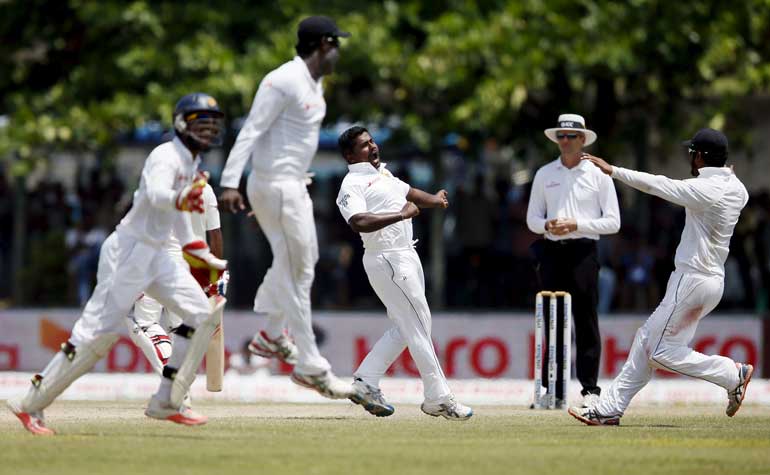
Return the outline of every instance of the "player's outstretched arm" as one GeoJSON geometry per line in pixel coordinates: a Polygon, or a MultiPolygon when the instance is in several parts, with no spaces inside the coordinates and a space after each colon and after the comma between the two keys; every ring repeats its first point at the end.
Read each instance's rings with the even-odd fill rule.
{"type": "Polygon", "coordinates": [[[624,183],[638,190],[661,198],[678,205],[692,209],[701,209],[711,204],[716,197],[709,193],[708,184],[703,181],[692,180],[675,180],[662,175],[656,175],[609,165],[606,161],[585,153],[582,159],[591,161],[603,172],[624,183]]]}
{"type": "Polygon", "coordinates": [[[406,199],[421,208],[442,208],[446,209],[449,205],[447,192],[443,188],[434,194],[430,194],[418,189],[411,187],[407,195],[406,199]]]}
{"type": "Polygon", "coordinates": [[[348,223],[353,230],[357,232],[373,232],[400,221],[414,217],[420,214],[419,206],[411,202],[407,202],[399,212],[374,214],[376,213],[359,213],[352,216],[348,223]]]}

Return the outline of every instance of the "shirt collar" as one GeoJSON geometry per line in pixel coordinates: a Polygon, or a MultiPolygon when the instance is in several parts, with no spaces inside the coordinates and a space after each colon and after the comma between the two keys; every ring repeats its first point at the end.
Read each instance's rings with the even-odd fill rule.
{"type": "Polygon", "coordinates": [[[368,175],[382,173],[385,169],[387,164],[383,162],[380,163],[379,169],[376,168],[368,162],[358,162],[360,163],[348,164],[349,172],[356,174],[368,175]]]}
{"type": "Polygon", "coordinates": [[[315,86],[322,84],[322,77],[317,81],[313,78],[310,72],[306,62],[299,56],[294,56],[293,60],[303,72],[303,74],[308,81],[315,86]]]}
{"type": "Polygon", "coordinates": [[[558,156],[556,162],[556,170],[563,170],[569,172],[585,172],[589,169],[586,167],[590,166],[587,160],[581,160],[576,166],[570,169],[564,166],[561,160],[561,156],[558,156]]]}
{"type": "Polygon", "coordinates": [[[196,163],[200,163],[200,153],[195,158],[190,151],[184,143],[180,140],[178,136],[175,136],[172,141],[177,150],[184,160],[188,162],[196,163]]]}
{"type": "Polygon", "coordinates": [[[728,176],[734,173],[731,167],[703,167],[698,170],[699,173],[699,177],[704,177],[704,178],[712,176],[728,176]]]}

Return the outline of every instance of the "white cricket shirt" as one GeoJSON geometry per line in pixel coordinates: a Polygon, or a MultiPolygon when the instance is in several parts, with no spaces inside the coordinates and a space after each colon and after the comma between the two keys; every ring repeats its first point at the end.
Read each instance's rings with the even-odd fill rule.
{"type": "Polygon", "coordinates": [[[179,190],[191,183],[197,171],[200,161],[199,157],[193,158],[190,152],[176,136],[172,141],[161,144],[150,153],[143,167],[138,189],[134,193],[132,208],[116,227],[117,231],[129,235],[138,240],[157,247],[168,244],[173,228],[178,235],[192,232],[183,221],[184,213],[176,209],[176,197],[179,190]]]}
{"type": "Polygon", "coordinates": [[[228,157],[220,182],[221,187],[237,188],[247,161],[251,158],[252,172],[267,179],[303,179],[317,150],[321,124],[326,112],[326,105],[323,95],[322,81],[313,79],[304,61],[298,56],[266,75],[258,89],[249,114],[228,157]]]}
{"type": "Polygon", "coordinates": [[[586,238],[598,240],[600,235],[617,233],[620,227],[620,217],[617,197],[612,179],[600,171],[598,167],[585,160],[581,160],[576,166],[570,169],[563,165],[560,157],[538,169],[534,179],[527,212],[527,225],[532,232],[545,235],[546,239],[555,240],[586,238]],[[545,231],[545,221],[555,218],[574,218],[577,222],[577,231],[565,235],[557,236],[545,231]]]}
{"type": "MultiPolygon", "coordinates": [[[[336,202],[341,213],[346,222],[353,216],[360,213],[372,213],[377,214],[399,212],[407,204],[406,196],[411,188],[408,184],[393,176],[386,168],[386,163],[381,163],[378,170],[368,162],[348,164],[349,171],[342,182],[336,202]]],[[[412,248],[412,220],[408,219],[387,226],[377,231],[369,233],[360,232],[364,247],[368,251],[396,250],[412,248]]]]}
{"type": "Polygon", "coordinates": [[[675,255],[675,266],[677,270],[724,277],[724,266],[729,250],[729,243],[741,211],[748,202],[748,191],[729,167],[708,167],[700,168],[698,177],[684,180],[674,180],[664,176],[650,174],[618,167],[613,167],[612,177],[637,189],[685,207],[686,219],[680,242],[675,255]]]}

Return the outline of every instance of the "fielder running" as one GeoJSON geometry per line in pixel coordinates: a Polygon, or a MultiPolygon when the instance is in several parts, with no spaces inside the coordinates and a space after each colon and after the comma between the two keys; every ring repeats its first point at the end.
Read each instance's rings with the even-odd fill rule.
{"type": "Polygon", "coordinates": [[[385,401],[379,388],[379,381],[398,356],[408,347],[422,378],[425,400],[421,407],[422,411],[431,416],[442,416],[451,420],[466,420],[473,415],[472,409],[456,401],[448,385],[431,341],[431,314],[426,300],[423,270],[419,257],[414,248],[411,219],[420,213],[420,208],[448,208],[447,193],[444,189],[433,195],[411,187],[391,174],[380,161],[379,149],[367,130],[356,126],[345,131],[339,138],[339,148],[348,165],[349,171],[343,180],[337,199],[337,204],[343,217],[353,230],[360,233],[365,250],[363,264],[372,288],[386,307],[388,316],[395,325],[380,338],[355,372],[353,385],[357,391],[350,399],[375,416],[381,417],[393,414],[395,409],[385,401]]]}
{"type": "Polygon", "coordinates": [[[97,284],[70,336],[42,373],[35,376],[26,395],[8,400],[7,405],[28,431],[40,435],[53,435],[54,431],[45,426],[43,410],[74,381],[90,370],[97,361],[106,355],[117,339],[125,319],[138,296],[144,292],[180,316],[184,322],[174,334],[173,353],[163,372],[159,389],[152,397],[145,413],[149,417],[189,425],[203,424],[208,420],[182,405],[215,328],[214,318],[225,302],[222,298],[214,309],[190,270],[216,277],[225,269],[227,263],[212,254],[205,242],[195,239],[191,229],[190,212],[203,212],[201,196],[205,183],[199,176],[200,153],[214,143],[220,135],[223,115],[213,97],[200,93],[183,96],[176,106],[173,119],[176,137],[154,149],[146,160],[132,208],[102,246],[97,273],[97,284]],[[172,231],[183,245],[182,250],[191,267],[172,257],[166,250],[172,231]]]}
{"type": "Polygon", "coordinates": [[[271,247],[273,261],[255,295],[254,311],[267,316],[267,327],[256,333],[249,347],[252,352],[264,357],[274,357],[293,365],[292,382],[312,389],[329,398],[342,399],[349,397],[353,391],[351,385],[340,380],[332,374],[329,363],[320,353],[313,333],[310,295],[318,253],[318,248],[312,203],[305,182],[308,169],[318,147],[320,127],[326,111],[321,77],[332,72],[339,57],[339,37],[346,37],[350,34],[340,31],[331,19],[321,16],[305,18],[299,25],[297,50],[298,56],[268,74],[261,82],[249,114],[228,157],[220,183],[224,190],[221,197],[224,209],[234,212],[244,209],[242,197],[237,189],[246,163],[251,160],[252,169],[248,178],[247,195],[254,214],[271,247]],[[284,334],[287,324],[296,345],[284,334]]]}
{"type": "MultiPolygon", "coordinates": [[[[126,320],[130,338],[141,350],[150,363],[154,371],[160,374],[172,353],[171,339],[168,335],[183,323],[181,317],[169,311],[163,312],[164,308],[158,301],[148,295],[144,294],[135,302],[133,311],[126,320]]],[[[223,258],[223,242],[216,197],[210,185],[206,184],[202,194],[204,213],[191,213],[192,230],[197,240],[208,242],[212,253],[219,258],[223,258]]],[[[168,241],[167,251],[171,256],[187,265],[183,257],[181,245],[174,235],[168,241]]],[[[227,283],[229,279],[228,271],[225,271],[214,289],[204,289],[209,294],[225,295],[227,283]]]]}
{"type": "Polygon", "coordinates": [[[725,166],[728,149],[727,139],[722,133],[712,129],[701,129],[688,143],[693,179],[677,180],[612,166],[599,158],[586,154],[582,159],[592,161],[602,172],[639,190],[685,207],[686,213],[685,225],[675,257],[675,269],[669,280],[665,296],[656,310],[637,332],[627,360],[620,373],[594,406],[587,408],[570,407],[569,414],[588,425],[617,425],[634,396],[647,384],[656,368],[708,381],[726,389],[728,395],[727,416],[733,417],[742,404],[753,370],[753,365],[737,363],[729,358],[717,355],[707,356],[688,347],[695,333],[699,320],[709,314],[719,303],[724,289],[724,263],[728,255],[730,239],[741,211],[748,201],[748,193],[731,168],[725,166]]]}

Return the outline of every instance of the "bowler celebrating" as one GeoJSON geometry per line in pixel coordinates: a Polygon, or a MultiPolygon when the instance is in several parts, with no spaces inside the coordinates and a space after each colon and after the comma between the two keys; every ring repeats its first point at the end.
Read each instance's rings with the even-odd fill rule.
{"type": "Polygon", "coordinates": [[[419,257],[414,248],[411,219],[420,214],[420,208],[448,208],[447,193],[444,189],[433,195],[411,187],[391,174],[380,161],[379,149],[366,128],[355,126],[342,133],[338,140],[340,151],[348,163],[349,172],[343,180],[337,201],[341,214],[353,230],[360,233],[365,250],[363,262],[370,284],[385,306],[394,326],[380,338],[355,372],[353,385],[357,392],[350,399],[378,417],[391,415],[395,410],[384,399],[378,386],[381,377],[407,346],[423,379],[425,401],[420,408],[427,414],[453,420],[466,420],[473,415],[472,409],[456,401],[448,385],[431,341],[431,314],[426,300],[423,270],[419,257]]]}

